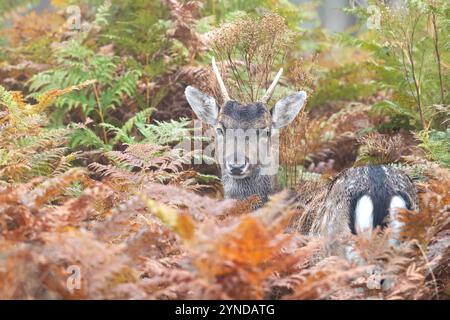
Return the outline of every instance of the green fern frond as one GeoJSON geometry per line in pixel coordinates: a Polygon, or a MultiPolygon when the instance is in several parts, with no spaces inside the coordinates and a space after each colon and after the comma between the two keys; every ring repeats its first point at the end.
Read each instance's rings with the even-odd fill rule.
{"type": "Polygon", "coordinates": [[[100,124],[109,130],[115,133],[115,137],[111,140],[111,144],[115,144],[119,142],[122,142],[127,144],[131,144],[135,142],[135,138],[132,136],[130,134],[133,128],[144,125],[147,121],[148,118],[154,110],[153,108],[147,108],[135,114],[134,116],[127,120],[123,126],[119,128],[113,125],[104,123],[100,124]]]}
{"type": "Polygon", "coordinates": [[[91,85],[94,81],[87,81],[77,85],[70,86],[64,89],[55,89],[42,93],[36,104],[29,104],[25,102],[21,93],[11,92],[0,86],[0,111],[5,115],[1,118],[0,151],[0,179],[7,183],[22,182],[34,177],[57,175],[70,169],[72,163],[76,158],[76,153],[68,154],[67,143],[73,130],[69,128],[46,128],[47,118],[43,111],[55,102],[57,98],[65,94],[82,89],[87,86],[91,85]]]}
{"type": "Polygon", "coordinates": [[[183,118],[178,121],[172,120],[167,122],[163,122],[155,121],[155,124],[149,124],[135,123],[141,133],[144,137],[143,142],[148,143],[152,143],[160,145],[164,145],[172,143],[181,141],[186,138],[189,138],[190,134],[190,130],[188,126],[191,120],[183,118]]]}
{"type": "Polygon", "coordinates": [[[109,1],[105,1],[104,3],[100,5],[97,9],[96,15],[95,16],[94,25],[101,26],[105,26],[109,24],[108,18],[109,19],[111,15],[111,2],[109,1]]]}
{"type": "Polygon", "coordinates": [[[113,140],[111,140],[111,143],[114,144],[120,141],[126,144],[131,144],[135,142],[135,141],[134,137],[130,136],[129,136],[127,132],[121,128],[116,127],[113,125],[106,123],[101,123],[100,125],[105,128],[110,132],[114,132],[115,136],[113,140]]]}
{"type": "Polygon", "coordinates": [[[445,167],[450,168],[450,127],[446,131],[428,130],[424,130],[416,133],[416,137],[422,142],[419,146],[423,148],[428,156],[431,160],[436,161],[445,167]]]}
{"type": "Polygon", "coordinates": [[[426,181],[427,179],[425,175],[426,170],[427,168],[425,165],[421,164],[416,164],[412,165],[403,163],[396,163],[394,164],[389,164],[389,166],[393,167],[406,173],[412,180],[417,181],[426,181]]]}
{"type": "Polygon", "coordinates": [[[86,127],[78,127],[74,132],[71,137],[69,145],[72,149],[81,146],[90,147],[101,150],[108,151],[112,149],[112,146],[105,144],[101,138],[92,130],[86,127]]]}
{"type": "MultiPolygon", "coordinates": [[[[52,123],[60,126],[67,115],[76,116],[79,122],[84,122],[89,118],[98,125],[92,128],[78,130],[72,140],[72,146],[83,146],[105,148],[104,144],[108,142],[103,131],[108,125],[110,130],[114,129],[111,123],[111,111],[125,103],[127,97],[133,97],[136,93],[136,86],[142,72],[134,69],[124,70],[119,56],[98,54],[86,46],[77,38],[69,41],[55,51],[56,66],[52,69],[37,74],[30,79],[29,84],[30,90],[34,91],[30,96],[41,100],[47,91],[62,87],[68,87],[94,79],[98,83],[92,87],[65,95],[56,101],[56,109],[52,114],[52,123]],[[104,141],[99,138],[94,138],[92,134],[101,135],[104,141]]],[[[99,10],[100,16],[106,17],[109,5],[105,3],[99,10]]],[[[117,143],[116,138],[112,143],[117,143]]],[[[120,134],[121,138],[125,136],[120,134]]]]}

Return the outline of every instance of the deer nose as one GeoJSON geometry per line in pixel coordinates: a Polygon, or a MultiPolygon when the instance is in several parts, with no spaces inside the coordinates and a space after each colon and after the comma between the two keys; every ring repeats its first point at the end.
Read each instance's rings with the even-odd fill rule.
{"type": "Polygon", "coordinates": [[[244,163],[233,163],[227,162],[226,165],[228,171],[231,175],[240,176],[238,175],[243,175],[247,170],[249,166],[249,163],[247,158],[246,158],[244,163]]]}

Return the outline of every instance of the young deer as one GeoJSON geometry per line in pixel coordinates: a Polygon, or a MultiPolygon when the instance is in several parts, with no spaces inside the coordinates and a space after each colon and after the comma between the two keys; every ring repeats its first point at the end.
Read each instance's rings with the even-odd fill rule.
{"type": "MultiPolygon", "coordinates": [[[[296,92],[281,100],[269,111],[267,104],[282,73],[281,68],[261,100],[245,105],[230,99],[213,57],[212,62],[213,70],[218,82],[224,103],[220,111],[214,98],[189,85],[185,91],[187,100],[198,118],[215,128],[216,156],[221,168],[222,180],[226,198],[244,199],[252,195],[258,195],[263,202],[267,201],[269,195],[277,191],[276,170],[278,166],[277,141],[278,129],[291,123],[305,104],[307,95],[304,91],[296,92]]],[[[377,226],[383,226],[387,215],[391,219],[393,232],[397,232],[401,225],[395,217],[397,208],[415,209],[417,205],[416,192],[413,184],[405,174],[393,168],[385,166],[367,166],[347,169],[336,176],[321,195],[306,203],[307,211],[297,222],[296,229],[315,235],[341,235],[366,231],[370,232],[377,226]]]]}

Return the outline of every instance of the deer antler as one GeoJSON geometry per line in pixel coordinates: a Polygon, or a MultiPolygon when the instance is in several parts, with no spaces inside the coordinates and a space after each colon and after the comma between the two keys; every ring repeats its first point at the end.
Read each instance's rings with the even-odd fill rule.
{"type": "Polygon", "coordinates": [[[268,102],[273,94],[275,88],[283,72],[283,68],[280,68],[280,69],[275,77],[273,81],[262,98],[261,101],[261,102],[266,103],[268,102]]]}
{"type": "Polygon", "coordinates": [[[218,82],[224,103],[231,100],[229,96],[224,83],[221,76],[217,66],[216,63],[214,55],[212,58],[212,65],[215,76],[218,82]]]}

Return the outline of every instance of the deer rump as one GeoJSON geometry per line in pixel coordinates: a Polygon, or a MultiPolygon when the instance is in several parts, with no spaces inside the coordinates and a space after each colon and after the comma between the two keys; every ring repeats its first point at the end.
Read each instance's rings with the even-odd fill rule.
{"type": "Polygon", "coordinates": [[[389,222],[393,240],[398,238],[401,225],[397,215],[399,209],[414,210],[418,209],[416,191],[414,185],[408,176],[399,170],[388,166],[365,166],[347,169],[341,172],[327,185],[322,188],[322,192],[316,192],[307,202],[303,202],[304,212],[300,217],[293,222],[292,228],[311,235],[328,236],[334,238],[343,235],[365,233],[369,236],[374,228],[379,227],[384,228],[389,222]]]}

